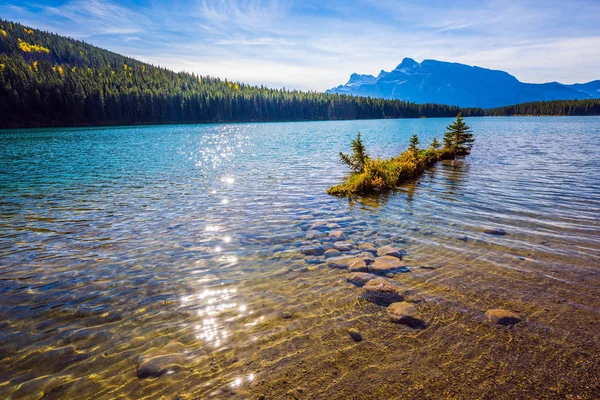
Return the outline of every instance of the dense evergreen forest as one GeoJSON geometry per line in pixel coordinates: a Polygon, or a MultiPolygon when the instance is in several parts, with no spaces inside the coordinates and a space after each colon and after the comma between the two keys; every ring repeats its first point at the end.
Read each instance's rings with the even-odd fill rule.
{"type": "Polygon", "coordinates": [[[544,115],[578,116],[589,115],[600,115],[600,99],[595,99],[591,100],[566,100],[548,101],[525,103],[503,107],[483,110],[486,116],[502,116],[525,115],[531,116],[544,115]]]}
{"type": "Polygon", "coordinates": [[[349,119],[431,117],[454,117],[460,110],[465,115],[482,115],[482,109],[460,109],[455,106],[431,104],[416,104],[408,102],[290,90],[277,90],[231,82],[207,76],[174,72],[138,61],[82,42],[27,27],[0,19],[0,127],[64,126],[192,122],[336,120],[349,119]]]}

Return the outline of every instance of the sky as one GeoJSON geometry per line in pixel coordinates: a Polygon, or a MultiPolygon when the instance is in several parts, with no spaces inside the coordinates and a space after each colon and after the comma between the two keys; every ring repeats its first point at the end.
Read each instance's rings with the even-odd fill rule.
{"type": "Polygon", "coordinates": [[[259,85],[321,91],[345,83],[353,72],[377,75],[382,70],[391,71],[405,57],[455,62],[507,71],[523,82],[549,82],[576,83],[600,79],[600,0],[546,0],[542,1],[484,0],[397,0],[149,0],[65,0],[29,1],[1,0],[0,17],[75,38],[137,59],[174,70],[191,72],[259,85]]]}

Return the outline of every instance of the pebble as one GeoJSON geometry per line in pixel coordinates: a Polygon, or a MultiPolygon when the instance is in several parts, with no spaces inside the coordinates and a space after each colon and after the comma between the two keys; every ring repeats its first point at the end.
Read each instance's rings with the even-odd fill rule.
{"type": "Polygon", "coordinates": [[[506,326],[513,325],[520,322],[521,318],[516,314],[510,311],[505,310],[501,309],[490,309],[485,312],[485,316],[488,321],[492,323],[506,326]]]}
{"type": "Polygon", "coordinates": [[[352,243],[340,242],[334,242],[333,245],[335,249],[341,252],[344,252],[352,250],[354,246],[352,243]]]}
{"type": "Polygon", "coordinates": [[[330,249],[326,251],[325,251],[324,255],[326,259],[327,258],[337,257],[341,255],[341,252],[338,250],[334,249],[330,249]]]}
{"type": "Polygon", "coordinates": [[[362,272],[352,272],[346,277],[347,281],[357,286],[361,287],[371,280],[376,279],[377,279],[377,276],[368,273],[362,272]]]}
{"type": "Polygon", "coordinates": [[[323,255],[325,251],[325,248],[321,246],[305,246],[300,249],[301,253],[308,256],[316,256],[323,255]]]}
{"type": "Polygon", "coordinates": [[[366,263],[363,259],[357,258],[353,258],[347,262],[347,266],[349,271],[352,272],[367,272],[369,271],[368,267],[366,263]]]}
{"type": "Polygon", "coordinates": [[[399,323],[407,325],[412,327],[416,327],[423,326],[424,322],[420,314],[414,305],[406,302],[398,302],[390,305],[387,309],[387,315],[391,322],[399,323]]]}
{"type": "Polygon", "coordinates": [[[381,257],[377,257],[373,263],[369,265],[369,272],[384,274],[403,269],[401,268],[406,268],[399,259],[393,256],[383,256],[381,257]]]}
{"type": "Polygon", "coordinates": [[[283,319],[288,319],[292,317],[292,314],[288,311],[283,311],[281,315],[283,319]]]}
{"type": "Polygon", "coordinates": [[[402,256],[407,253],[403,250],[387,245],[389,246],[384,246],[379,248],[377,251],[377,255],[380,256],[388,256],[395,257],[402,260],[402,256]]]}
{"type": "Polygon", "coordinates": [[[403,300],[402,296],[398,293],[398,289],[383,278],[375,278],[377,279],[370,280],[363,286],[364,292],[363,296],[366,300],[382,305],[388,305],[393,303],[402,301],[403,300]]]}
{"type": "Polygon", "coordinates": [[[347,239],[343,231],[335,230],[337,231],[330,231],[328,236],[337,240],[342,240],[342,241],[347,239]]]}
{"type": "Polygon", "coordinates": [[[350,328],[348,331],[349,336],[356,342],[361,342],[363,339],[361,334],[358,330],[354,328],[350,328]]]}
{"type": "Polygon", "coordinates": [[[315,230],[308,230],[306,234],[306,239],[310,240],[313,239],[321,238],[321,237],[325,236],[325,233],[315,230]]]}
{"type": "Polygon", "coordinates": [[[354,258],[351,256],[342,256],[338,257],[334,257],[327,259],[327,266],[331,268],[346,269],[347,269],[347,262],[354,258]]]}
{"type": "Polygon", "coordinates": [[[358,254],[357,255],[356,257],[361,259],[364,260],[367,265],[370,264],[375,261],[376,258],[374,254],[370,252],[362,252],[358,254]]]}
{"type": "Polygon", "coordinates": [[[503,236],[507,234],[508,233],[504,230],[499,228],[487,228],[482,231],[486,234],[499,236],[503,236]]]}
{"type": "Polygon", "coordinates": [[[148,356],[143,356],[138,359],[137,372],[137,377],[140,379],[151,378],[149,377],[156,378],[168,373],[175,372],[181,370],[183,362],[183,358],[179,355],[173,354],[166,354],[168,355],[148,356]]]}

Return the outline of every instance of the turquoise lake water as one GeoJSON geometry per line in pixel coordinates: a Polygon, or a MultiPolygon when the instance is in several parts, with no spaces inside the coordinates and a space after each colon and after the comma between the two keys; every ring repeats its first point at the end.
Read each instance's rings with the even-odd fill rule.
{"type": "MultiPolygon", "coordinates": [[[[447,284],[455,294],[451,308],[475,316],[479,309],[518,301],[524,314],[537,315],[527,304],[534,297],[544,298],[556,289],[590,326],[580,337],[587,338],[587,351],[598,350],[598,337],[591,327],[599,318],[600,204],[600,117],[466,118],[477,139],[471,155],[462,160],[440,163],[417,181],[405,184],[395,192],[374,198],[349,200],[328,196],[324,190],[342,180],[348,171],[338,161],[338,152],[349,150],[350,142],[360,131],[370,156],[388,157],[402,153],[414,133],[427,146],[435,136],[440,140],[451,119],[382,120],[293,123],[185,125],[0,131],[0,396],[37,399],[42,392],[49,398],[104,398],[184,395],[190,398],[249,396],[261,390],[257,382],[277,376],[269,349],[297,353],[298,360],[327,352],[325,348],[296,349],[281,331],[318,332],[364,312],[359,290],[340,281],[341,272],[319,264],[308,264],[299,250],[303,245],[328,243],[329,237],[306,239],[307,228],[319,220],[338,225],[350,243],[389,244],[405,248],[410,272],[398,278],[427,296],[446,299],[440,287],[447,284]],[[478,272],[470,277],[481,287],[491,287],[490,295],[468,297],[459,283],[467,265],[478,272]],[[146,358],[163,357],[165,368],[156,378],[139,372],[146,358]],[[484,228],[503,228],[507,236],[486,236],[484,228]],[[282,311],[290,311],[295,318],[281,318],[282,311]],[[528,278],[512,276],[517,270],[528,278]]],[[[560,323],[542,315],[537,322],[556,331],[568,330],[568,317],[560,323]]]]}

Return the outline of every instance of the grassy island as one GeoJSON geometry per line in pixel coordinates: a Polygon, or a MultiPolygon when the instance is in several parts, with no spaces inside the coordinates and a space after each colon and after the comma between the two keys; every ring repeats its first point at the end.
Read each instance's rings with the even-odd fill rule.
{"type": "Polygon", "coordinates": [[[348,155],[340,152],[340,161],[351,169],[351,173],[345,182],[327,189],[327,194],[343,197],[355,195],[366,195],[396,188],[400,184],[406,181],[417,177],[440,160],[451,159],[469,154],[474,140],[470,127],[466,125],[461,115],[458,114],[455,121],[448,126],[444,138],[444,147],[435,138],[427,149],[419,148],[420,142],[416,134],[411,137],[408,149],[398,156],[390,159],[372,158],[368,155],[359,133],[356,139],[351,142],[352,154],[348,155]]]}

